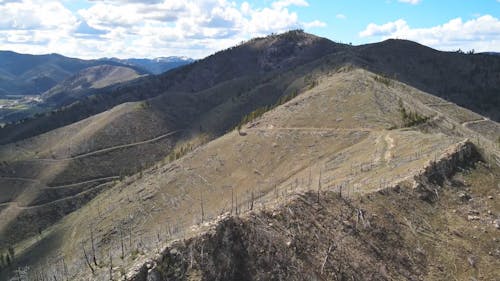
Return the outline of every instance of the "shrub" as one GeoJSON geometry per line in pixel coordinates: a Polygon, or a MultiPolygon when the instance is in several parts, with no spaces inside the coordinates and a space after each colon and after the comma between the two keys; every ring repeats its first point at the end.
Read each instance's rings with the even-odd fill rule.
{"type": "Polygon", "coordinates": [[[419,125],[424,123],[428,121],[429,117],[424,116],[420,115],[416,112],[406,110],[400,98],[399,103],[399,109],[403,123],[403,127],[410,127],[419,125]]]}
{"type": "Polygon", "coordinates": [[[392,86],[392,80],[387,77],[383,76],[380,76],[376,75],[375,77],[374,75],[374,80],[385,85],[389,87],[391,84],[392,86]]]}

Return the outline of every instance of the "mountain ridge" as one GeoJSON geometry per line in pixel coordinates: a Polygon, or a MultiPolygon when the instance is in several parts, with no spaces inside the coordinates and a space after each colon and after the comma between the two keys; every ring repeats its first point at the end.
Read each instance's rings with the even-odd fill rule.
{"type": "MultiPolygon", "coordinates": [[[[462,75],[477,67],[489,77],[487,82],[495,85],[496,63],[486,64],[480,55],[452,56],[434,50],[415,48],[408,58],[407,42],[389,41],[379,45],[352,47],[296,31],[252,40],[204,59],[158,76],[145,77],[103,89],[102,93],[84,100],[81,104],[100,106],[99,110],[84,112],[68,124],[59,119],[79,106],[71,106],[47,119],[62,123],[55,129],[0,145],[0,203],[0,249],[15,245],[18,264],[34,265],[34,272],[46,270],[35,266],[62,255],[74,280],[84,279],[92,274],[80,251],[95,246],[99,265],[112,258],[114,267],[94,268],[100,280],[110,273],[118,278],[135,263],[145,265],[160,248],[161,243],[182,238],[226,212],[250,212],[259,209],[272,199],[285,200],[296,193],[306,191],[305,206],[326,199],[325,206],[312,207],[308,212],[325,208],[333,210],[341,203],[354,216],[330,222],[341,227],[350,241],[360,233],[370,234],[363,241],[377,245],[386,238],[384,228],[391,234],[405,233],[401,240],[412,248],[423,246],[429,259],[437,262],[450,257],[437,255],[432,248],[448,246],[439,242],[449,234],[441,222],[452,216],[459,232],[474,233],[471,223],[489,229],[475,242],[462,236],[453,241],[457,247],[491,240],[491,221],[499,205],[485,198],[494,194],[500,159],[496,137],[500,135],[500,126],[497,122],[421,89],[442,90],[435,81],[444,77],[437,70],[424,73],[438,61],[451,69],[452,61],[465,69],[440,82],[454,86],[461,85],[462,75]],[[447,164],[437,170],[459,170],[456,175],[422,177],[420,185],[395,187],[450,154],[450,147],[460,146],[467,137],[483,158],[475,167],[447,164]],[[382,223],[383,228],[364,231],[351,227],[364,217],[362,201],[379,215],[368,220],[382,223]],[[400,210],[393,199],[416,206],[419,213],[411,216],[411,208],[400,210]],[[424,213],[431,229],[411,228],[424,213]],[[360,204],[350,209],[350,201],[335,201],[339,192],[343,198],[361,199],[360,204]],[[420,230],[438,240],[430,245],[416,235],[420,230]],[[480,219],[468,221],[466,209],[480,210],[480,219]],[[474,201],[461,201],[456,188],[473,196],[474,201]],[[394,193],[385,199],[387,186],[395,186],[394,193]],[[394,223],[393,217],[408,224],[394,223]],[[453,214],[452,209],[465,210],[453,214]]],[[[295,210],[304,209],[303,202],[279,212],[270,223],[283,230],[291,227],[288,222],[301,226],[290,235],[278,235],[285,242],[268,246],[303,251],[306,240],[291,238],[310,230],[319,235],[322,224],[305,225],[312,220],[295,220],[295,210]]],[[[195,274],[208,269],[196,247],[206,242],[194,239],[191,263],[195,274]]],[[[450,274],[448,266],[442,274],[428,264],[419,263],[414,275],[423,278],[450,274]]],[[[252,221],[244,227],[259,237],[265,237],[270,224],[252,221]]],[[[179,273],[186,260],[172,253],[175,262],[158,263],[159,274],[170,265],[180,263],[171,270],[179,273]]],[[[407,276],[395,269],[404,256],[389,257],[390,272],[407,276]]],[[[494,275],[492,258],[478,265],[482,272],[494,275]]],[[[27,123],[11,130],[18,133],[34,129],[27,123]]],[[[330,245],[322,245],[320,265],[326,257],[330,245]]],[[[480,104],[489,98],[487,90],[476,92],[484,97],[480,104]]],[[[482,247],[470,251],[475,255],[485,254],[482,247]]],[[[356,258],[345,262],[348,267],[356,267],[356,258]]],[[[220,233],[232,235],[231,228],[222,227],[220,233]]],[[[336,268],[339,273],[351,274],[356,271],[336,268]]],[[[421,250],[408,252],[412,258],[422,254],[421,250]]],[[[241,247],[247,249],[267,252],[264,248],[241,247]]],[[[460,264],[468,264],[460,251],[460,264]]],[[[188,249],[181,246],[174,250],[184,253],[188,249]]],[[[482,110],[494,107],[494,100],[482,110]]],[[[246,259],[249,265],[260,259],[246,259]]],[[[351,246],[335,240],[336,245],[351,246]]],[[[477,87],[478,77],[471,81],[477,87]]],[[[241,244],[220,244],[235,247],[241,244]]]]}

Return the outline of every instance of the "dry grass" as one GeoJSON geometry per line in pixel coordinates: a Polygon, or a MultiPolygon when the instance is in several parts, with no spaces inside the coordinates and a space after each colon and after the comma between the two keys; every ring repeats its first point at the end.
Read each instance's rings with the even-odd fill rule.
{"type": "Polygon", "coordinates": [[[373,79],[373,74],[357,69],[351,71],[333,73],[316,77],[317,85],[290,101],[265,114],[242,129],[244,136],[234,131],[195,149],[177,161],[152,167],[134,176],[126,177],[117,185],[99,195],[78,211],[68,215],[41,241],[34,244],[25,241],[18,245],[32,245],[26,254],[43,260],[60,252],[73,263],[71,269],[76,274],[88,272],[82,260],[81,242],[89,247],[89,229],[93,228],[100,262],[104,262],[109,251],[115,254],[116,268],[128,268],[135,258],[141,259],[141,252],[153,253],[162,242],[189,234],[192,226],[214,219],[220,214],[226,212],[246,211],[251,208],[272,208],[276,199],[285,200],[292,194],[313,189],[341,191],[352,198],[361,197],[410,177],[426,163],[436,158],[452,144],[464,138],[440,133],[423,133],[415,129],[386,130],[401,122],[398,106],[399,97],[409,107],[427,116],[435,116],[438,112],[421,101],[427,99],[427,95],[396,82],[390,87],[373,79]],[[126,259],[118,258],[120,250],[120,235],[123,231],[132,242],[126,248],[126,259]]]}

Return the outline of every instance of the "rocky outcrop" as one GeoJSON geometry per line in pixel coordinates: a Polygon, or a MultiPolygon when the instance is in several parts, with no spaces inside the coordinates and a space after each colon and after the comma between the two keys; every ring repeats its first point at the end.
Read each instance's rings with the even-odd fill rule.
{"type": "MultiPolygon", "coordinates": [[[[191,238],[172,242],[153,258],[135,266],[128,274],[126,280],[136,281],[185,280],[342,280],[390,280],[389,276],[412,280],[417,280],[426,264],[422,251],[410,245],[402,242],[402,233],[409,230],[400,228],[406,221],[397,223],[393,217],[380,217],[375,214],[368,215],[366,201],[377,201],[370,196],[378,196],[381,201],[394,197],[404,201],[410,197],[433,201],[437,196],[436,188],[440,186],[458,170],[474,164],[480,157],[472,143],[466,140],[449,148],[435,161],[431,161],[413,176],[413,189],[401,189],[407,184],[402,183],[362,199],[358,204],[346,199],[331,191],[323,192],[320,205],[315,192],[300,195],[271,212],[265,210],[255,213],[247,213],[241,217],[225,216],[220,217],[191,238]],[[405,262],[406,257],[411,257],[413,263],[405,262]],[[390,270],[391,264],[397,265],[390,270]]],[[[414,204],[426,205],[421,201],[414,204]]]]}
{"type": "Polygon", "coordinates": [[[421,199],[431,202],[438,198],[436,188],[441,185],[452,175],[459,169],[461,169],[472,166],[477,161],[482,158],[476,149],[473,143],[468,140],[464,140],[448,148],[439,158],[434,161],[431,161],[413,177],[413,185],[414,189],[419,195],[421,199]]]}

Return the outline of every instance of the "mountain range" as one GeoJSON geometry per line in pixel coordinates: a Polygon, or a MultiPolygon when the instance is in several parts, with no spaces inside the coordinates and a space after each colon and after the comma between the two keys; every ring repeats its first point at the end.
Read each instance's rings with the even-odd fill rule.
{"type": "Polygon", "coordinates": [[[100,60],[107,61],[111,61],[118,62],[123,64],[137,67],[142,69],[152,74],[160,74],[174,68],[187,64],[194,62],[194,59],[186,57],[181,57],[172,56],[168,57],[160,57],[152,59],[140,58],[121,59],[115,58],[103,58],[100,60]]]}
{"type": "Polygon", "coordinates": [[[182,65],[192,62],[194,60],[184,57],[172,57],[152,59],[116,59],[116,58],[92,60],[85,60],[67,57],[57,54],[37,55],[21,54],[10,51],[0,51],[0,96],[13,95],[31,95],[40,94],[50,89],[60,82],[70,77],[87,68],[104,65],[128,67],[141,74],[157,74],[182,65]]]}
{"type": "Polygon", "coordinates": [[[499,273],[497,235],[499,226],[500,138],[499,112],[500,56],[443,52],[406,40],[391,40],[359,46],[346,45],[297,30],[252,40],[158,75],[143,75],[120,66],[96,66],[63,83],[65,89],[75,89],[76,96],[55,90],[44,95],[66,101],[49,112],[0,127],[0,253],[9,254],[10,264],[0,263],[2,281],[29,265],[23,273],[40,280],[176,280],[418,280],[477,279],[494,280],[499,273]]]}

